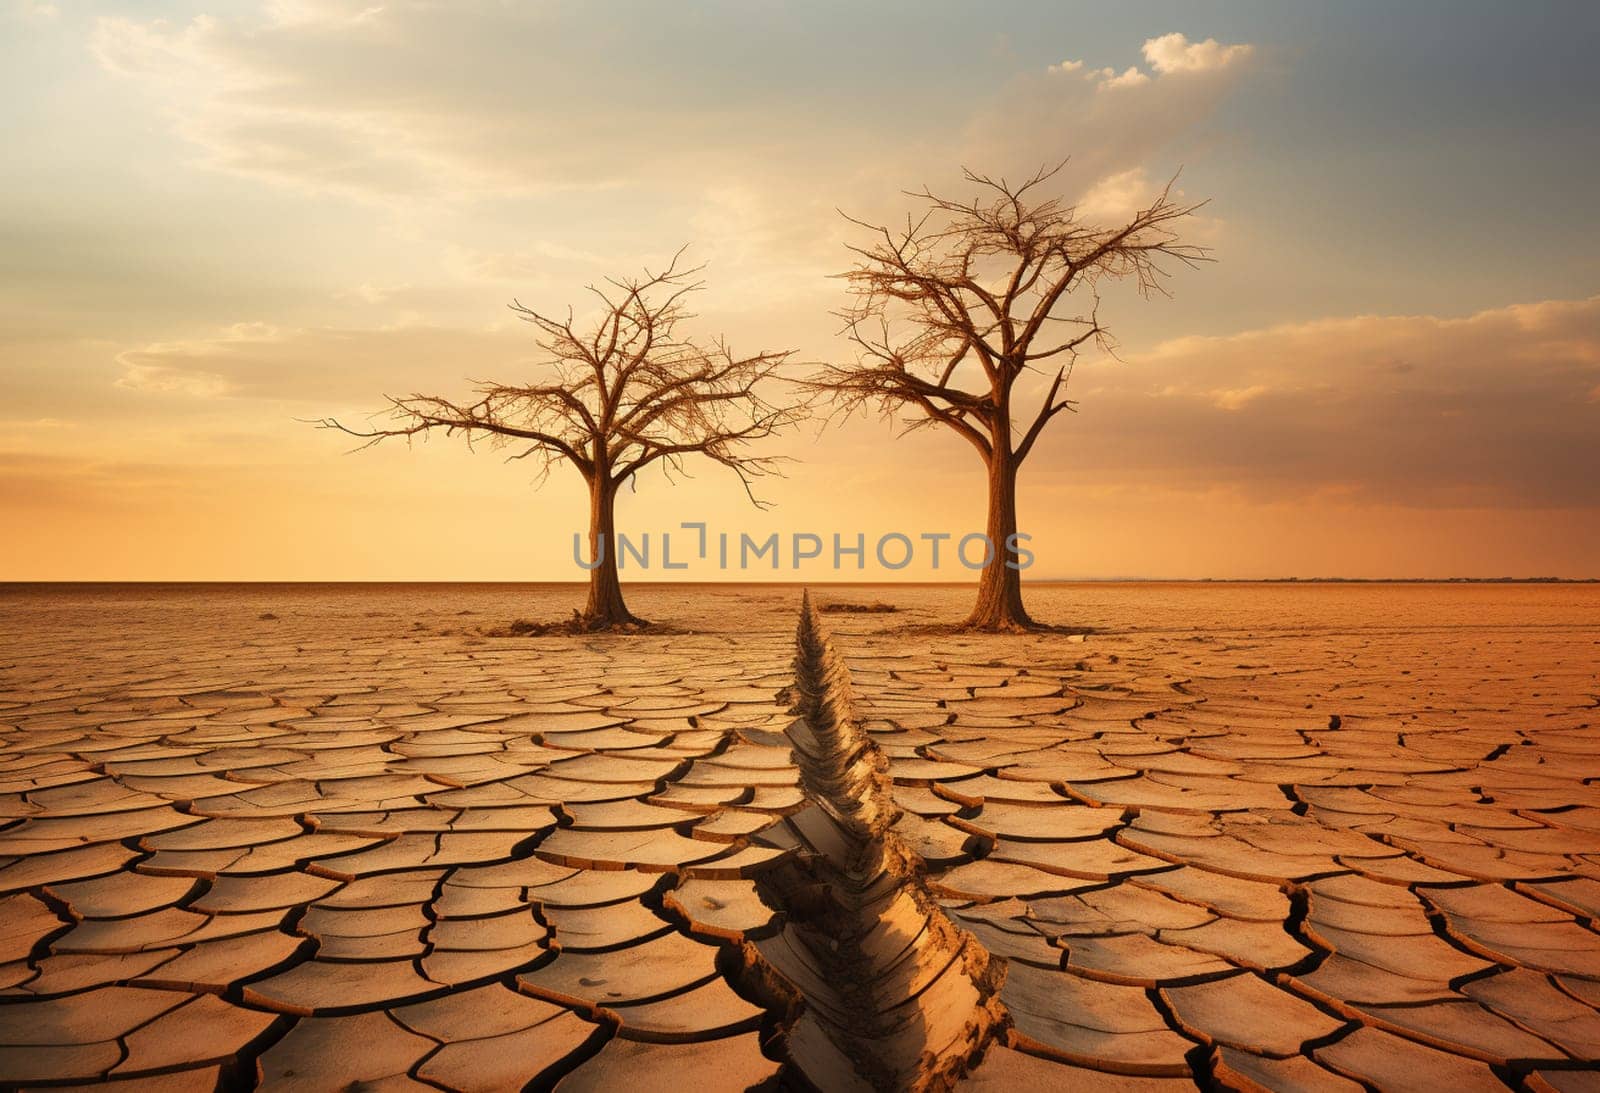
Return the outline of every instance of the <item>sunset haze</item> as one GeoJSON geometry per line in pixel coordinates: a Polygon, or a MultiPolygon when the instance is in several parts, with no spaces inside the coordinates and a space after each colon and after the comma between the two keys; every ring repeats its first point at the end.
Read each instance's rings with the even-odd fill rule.
{"type": "MultiPolygon", "coordinates": [[[[506,305],[584,313],[586,284],[663,263],[681,246],[706,267],[691,326],[743,350],[792,349],[792,374],[849,356],[836,319],[856,229],[837,212],[893,223],[923,184],[959,191],[962,165],[1016,178],[1071,156],[1051,186],[1093,224],[1121,219],[1174,176],[1185,200],[1208,200],[1185,231],[1217,261],[1172,273],[1169,299],[1110,285],[1102,311],[1119,359],[1091,353],[1070,379],[1079,412],[1054,423],[1019,478],[1019,527],[1033,538],[1034,577],[1600,576],[1600,231],[1591,210],[1600,83],[1589,53],[1600,19],[1589,4],[1190,4],[577,5],[280,2],[232,5],[11,2],[0,12],[7,154],[0,168],[0,493],[0,579],[573,580],[572,536],[587,526],[583,482],[560,466],[539,489],[533,467],[439,436],[345,455],[355,444],[303,422],[332,415],[359,422],[391,393],[468,394],[473,380],[528,382],[539,376],[533,334],[506,305]]],[[[770,449],[796,461],[759,491],[775,508],[758,512],[729,473],[705,462],[671,485],[651,471],[618,500],[619,528],[635,536],[704,521],[713,533],[865,535],[868,565],[671,573],[677,579],[972,579],[948,566],[886,571],[870,558],[877,537],[983,529],[983,471],[956,437],[855,416],[836,429],[815,418],[770,449]]]]}

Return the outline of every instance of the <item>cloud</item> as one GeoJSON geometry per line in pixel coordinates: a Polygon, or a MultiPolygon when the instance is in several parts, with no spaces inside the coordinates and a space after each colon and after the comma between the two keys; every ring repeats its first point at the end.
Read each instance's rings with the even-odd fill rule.
{"type": "Polygon", "coordinates": [[[1200,42],[1190,42],[1184,34],[1174,32],[1144,41],[1142,53],[1147,63],[1159,74],[1201,72],[1225,68],[1250,56],[1253,48],[1250,44],[1221,45],[1213,37],[1200,42]]]}
{"type": "Polygon", "coordinates": [[[354,405],[379,408],[382,394],[404,394],[420,389],[442,394],[466,394],[473,380],[512,377],[539,353],[530,330],[516,323],[501,329],[475,329],[418,324],[368,329],[311,328],[282,330],[265,323],[238,324],[212,336],[155,343],[121,353],[116,359],[124,371],[117,385],[135,391],[184,395],[202,399],[264,399],[325,404],[330,409],[354,405]]]}
{"type": "MultiPolygon", "coordinates": [[[[894,193],[952,154],[944,127],[904,128],[887,142],[879,127],[854,115],[818,118],[816,104],[752,73],[725,73],[720,62],[686,79],[683,41],[665,44],[635,28],[604,25],[575,8],[469,0],[447,5],[416,0],[383,3],[280,1],[181,23],[104,16],[95,23],[91,46],[102,67],[136,82],[169,110],[176,131],[198,148],[210,167],[314,192],[343,194],[390,204],[422,201],[453,205],[480,198],[650,185],[657,195],[751,188],[785,199],[854,204],[850,195],[880,182],[894,193]]],[[[1142,128],[1179,131],[1216,101],[1210,89],[1188,81],[1183,104],[1139,96],[1161,82],[1136,66],[1089,68],[1081,60],[1066,60],[1020,81],[1016,94],[1040,100],[1024,113],[1045,125],[991,123],[1011,108],[1008,94],[968,119],[967,132],[988,130],[1007,155],[1041,160],[1095,142],[1148,147],[1142,128]],[[1081,122],[1083,93],[1122,101],[1101,103],[1081,122]]],[[[1216,51],[1178,36],[1193,74],[1216,51]]],[[[714,49],[715,39],[695,38],[692,49],[714,49]]]]}
{"type": "Polygon", "coordinates": [[[204,73],[220,77],[222,67],[211,63],[207,48],[218,32],[217,22],[208,15],[198,15],[186,26],[177,29],[163,19],[145,23],[120,17],[102,17],[95,24],[89,43],[90,52],[104,69],[122,76],[166,79],[182,76],[193,79],[204,73]]]}
{"type": "MultiPolygon", "coordinates": [[[[1080,199],[1080,208],[1111,218],[1114,209],[1127,209],[1130,188],[1154,167],[1155,159],[1214,112],[1225,95],[1235,87],[1248,67],[1232,62],[1248,54],[1249,46],[1238,47],[1246,52],[1230,54],[1230,63],[1176,70],[1152,65],[1154,75],[1137,67],[1088,66],[1082,62],[1064,62],[1014,77],[988,105],[977,110],[964,129],[960,157],[965,163],[996,164],[988,173],[1017,175],[1035,170],[1044,162],[1068,154],[1073,158],[1055,182],[1069,195],[1080,199]]],[[[1183,35],[1168,35],[1149,43],[1165,42],[1183,35]]]]}
{"type": "MultiPolygon", "coordinates": [[[[1081,411],[1052,427],[1027,469],[1028,476],[1096,488],[1231,491],[1251,501],[1300,501],[1329,496],[1341,503],[1409,507],[1600,507],[1600,406],[1600,301],[1599,297],[1502,307],[1458,319],[1429,316],[1350,316],[1211,337],[1176,338],[1125,362],[1085,361],[1071,383],[1081,411]]],[[[208,400],[272,400],[308,405],[304,413],[378,407],[382,393],[429,392],[465,395],[472,379],[516,379],[539,367],[529,332],[518,325],[498,330],[416,326],[363,329],[280,329],[248,323],[206,338],[158,344],[121,355],[125,385],[135,391],[178,393],[208,400]]]]}
{"type": "Polygon", "coordinates": [[[527,248],[511,251],[487,252],[467,249],[459,252],[456,257],[459,267],[484,280],[521,281],[545,275],[554,263],[566,263],[584,267],[605,269],[616,263],[632,266],[645,264],[636,260],[625,260],[615,256],[607,257],[588,249],[540,241],[527,248]]]}
{"type": "Polygon", "coordinates": [[[214,469],[73,454],[60,454],[31,451],[0,450],[0,504],[11,510],[48,509],[74,515],[88,506],[107,506],[128,511],[161,498],[194,479],[207,477],[214,469]]]}
{"type": "MultiPolygon", "coordinates": [[[[1142,55],[1157,77],[1179,74],[1194,74],[1220,71],[1243,61],[1253,53],[1253,45],[1246,43],[1223,45],[1213,38],[1191,43],[1183,33],[1174,32],[1146,40],[1142,47],[1142,55]]],[[[1151,77],[1133,65],[1118,73],[1110,67],[1085,74],[1102,90],[1136,87],[1150,82],[1151,77]]]]}
{"type": "Polygon", "coordinates": [[[344,300],[352,300],[373,305],[384,303],[399,294],[405,293],[413,287],[410,283],[378,284],[370,282],[363,282],[355,287],[338,292],[336,298],[344,300]]]}
{"type": "MultiPolygon", "coordinates": [[[[93,48],[99,63],[163,109],[206,167],[311,194],[372,202],[395,227],[381,253],[399,253],[402,236],[418,260],[403,268],[340,270],[344,303],[387,310],[343,321],[351,326],[470,319],[473,285],[484,287],[492,314],[505,293],[569,300],[587,280],[633,269],[690,241],[707,272],[731,335],[815,352],[829,350],[837,283],[825,279],[849,262],[841,243],[860,240],[835,209],[885,224],[905,216],[907,187],[960,191],[960,165],[1016,178],[1072,155],[1054,190],[1111,216],[1148,177],[1168,175],[1163,153],[1209,115],[1238,78],[1237,66],[1169,81],[1132,66],[1089,71],[1087,62],[1064,60],[1048,72],[1038,67],[946,116],[896,117],[797,93],[786,81],[754,78],[747,55],[697,64],[720,47],[716,35],[661,41],[671,28],[593,19],[575,7],[462,0],[457,3],[283,0],[265,6],[237,5],[186,22],[104,17],[94,25],[93,48]]],[[[187,331],[122,358],[124,387],[233,398],[253,385],[242,357],[274,344],[206,337],[207,361],[189,360],[187,331]]],[[[324,311],[282,325],[328,322],[324,311]]]]}
{"type": "Polygon", "coordinates": [[[1242,409],[1252,401],[1268,393],[1271,389],[1263,384],[1256,384],[1246,387],[1216,390],[1212,394],[1212,403],[1222,410],[1234,411],[1242,409]]]}
{"type": "Polygon", "coordinates": [[[378,17],[383,13],[384,5],[371,5],[361,0],[352,3],[347,0],[268,0],[263,9],[273,21],[281,25],[343,25],[358,24],[378,17]]]}
{"type": "MultiPolygon", "coordinates": [[[[1197,73],[1219,71],[1249,57],[1254,47],[1247,43],[1223,45],[1211,37],[1201,42],[1190,42],[1184,34],[1175,32],[1145,40],[1142,49],[1143,56],[1157,76],[1179,73],[1197,73]]],[[[1047,72],[1054,75],[1079,73],[1100,90],[1115,90],[1140,86],[1151,82],[1151,76],[1133,65],[1119,72],[1113,67],[1085,68],[1082,60],[1065,60],[1047,67],[1047,72]]]]}
{"type": "Polygon", "coordinates": [[[67,508],[78,499],[74,496],[82,489],[72,489],[98,469],[91,461],[81,457],[51,455],[37,452],[0,450],[0,500],[10,511],[47,507],[67,508]]]}
{"type": "Polygon", "coordinates": [[[1116,73],[1111,68],[1102,69],[1096,86],[1102,90],[1137,87],[1149,83],[1150,77],[1134,66],[1130,66],[1120,74],[1116,73]]]}
{"type": "MultiPolygon", "coordinates": [[[[825,311],[852,232],[835,209],[887,224],[904,216],[906,188],[959,189],[962,164],[1014,178],[1073,155],[1055,186],[1070,199],[1094,190],[1090,207],[1125,206],[1120,188],[1211,111],[1236,78],[1235,71],[1191,74],[1175,88],[1135,66],[1091,69],[1078,59],[1025,73],[947,122],[900,124],[869,112],[832,113],[783,84],[680,55],[715,44],[652,41],[641,26],[603,26],[574,8],[468,0],[448,5],[412,0],[385,3],[280,1],[180,22],[107,16],[93,25],[94,57],[167,112],[174,130],[198,150],[198,165],[306,193],[356,199],[383,209],[413,237],[448,230],[429,271],[352,271],[348,283],[377,287],[346,296],[393,307],[383,318],[420,320],[438,312],[410,302],[423,288],[382,296],[391,278],[426,287],[431,273],[457,286],[476,281],[531,294],[638,267],[637,254],[660,254],[692,241],[726,307],[765,319],[781,343],[820,351],[823,326],[797,318],[802,305],[825,311]]],[[[236,389],[193,371],[137,363],[127,368],[125,383],[222,396],[236,389]]]]}
{"type": "Polygon", "coordinates": [[[1150,204],[1158,188],[1153,186],[1144,167],[1135,167],[1106,176],[1089,188],[1076,204],[1077,213],[1087,221],[1103,223],[1129,219],[1134,213],[1150,204]]]}
{"type": "Polygon", "coordinates": [[[1458,319],[1429,316],[1357,316],[1269,328],[1227,336],[1178,338],[1126,363],[1087,362],[1073,379],[1081,412],[1056,428],[1029,474],[1057,473],[1089,482],[1232,489],[1255,499],[1282,501],[1324,494],[1351,502],[1422,507],[1576,507],[1600,505],[1600,408],[1593,396],[1600,374],[1600,301],[1599,297],[1497,308],[1458,319]]]}
{"type": "Polygon", "coordinates": [[[199,148],[208,166],[302,189],[389,201],[412,198],[449,203],[477,197],[624,186],[646,175],[659,179],[714,177],[791,152],[797,134],[814,128],[806,107],[764,82],[735,97],[715,87],[714,72],[685,78],[689,60],[644,34],[560,5],[508,5],[495,0],[462,0],[455,4],[402,0],[379,5],[281,0],[256,9],[195,18],[186,24],[105,17],[96,22],[90,47],[103,68],[135,80],[163,101],[178,132],[199,148]]]}

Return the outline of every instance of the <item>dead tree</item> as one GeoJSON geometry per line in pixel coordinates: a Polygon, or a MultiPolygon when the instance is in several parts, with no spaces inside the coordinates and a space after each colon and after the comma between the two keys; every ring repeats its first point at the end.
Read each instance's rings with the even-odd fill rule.
{"type": "Polygon", "coordinates": [[[1179,243],[1172,225],[1199,207],[1174,201],[1170,186],[1120,227],[1105,228],[1082,223],[1074,207],[1037,193],[1059,168],[1040,171],[1019,186],[966,171],[978,194],[964,202],[924,191],[906,193],[922,207],[898,230],[846,217],[873,234],[870,243],[849,247],[858,260],[845,274],[852,301],[839,315],[856,352],[852,363],[827,366],[807,384],[842,412],[869,406],[913,429],[936,425],[950,429],[977,449],[987,467],[987,536],[992,549],[967,626],[991,631],[1033,627],[1022,601],[1016,489],[1017,472],[1050,420],[1076,406],[1065,394],[1079,350],[1092,343],[1109,350],[1109,336],[1098,319],[1100,284],[1130,277],[1142,294],[1161,290],[1163,257],[1190,265],[1207,257],[1204,248],[1179,243]],[[1018,417],[1018,397],[1039,399],[1032,412],[1018,417]]]}
{"type": "Polygon", "coordinates": [[[387,425],[356,429],[331,418],[317,424],[368,440],[362,449],[386,439],[438,432],[517,448],[510,458],[539,460],[541,482],[555,464],[567,463],[581,475],[589,491],[589,590],[581,622],[589,630],[643,624],[625,605],[618,574],[614,508],[617,493],[646,469],[658,464],[670,481],[689,457],[701,456],[732,471],[756,506],[767,507],[754,493],[754,480],[779,472],[777,458],[748,454],[748,446],[769,437],[796,418],[796,407],[771,400],[769,386],[788,351],[737,356],[721,338],[704,344],[680,333],[687,296],[701,288],[700,268],[680,269],[681,251],[664,271],[589,287],[599,304],[599,318],[579,328],[570,308],[565,318],[555,318],[513,302],[513,312],[536,328],[547,374],[540,382],[518,385],[477,381],[472,401],[457,402],[431,395],[388,396],[387,425]]]}

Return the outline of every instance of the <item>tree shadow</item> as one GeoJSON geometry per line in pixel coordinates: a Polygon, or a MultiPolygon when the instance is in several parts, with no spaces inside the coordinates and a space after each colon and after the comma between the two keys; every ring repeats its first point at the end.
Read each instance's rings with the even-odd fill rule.
{"type": "Polygon", "coordinates": [[[1068,638],[1083,638],[1101,631],[1094,627],[1058,625],[1033,622],[1000,628],[992,628],[961,623],[908,623],[897,626],[884,627],[870,632],[878,634],[897,633],[922,636],[959,636],[964,637],[987,636],[1054,636],[1068,638]]]}
{"type": "Polygon", "coordinates": [[[560,636],[641,635],[658,636],[678,635],[692,632],[673,626],[638,619],[622,622],[608,622],[602,619],[588,618],[574,608],[572,615],[566,619],[547,621],[516,619],[504,626],[481,628],[478,633],[487,638],[510,638],[560,636]]]}

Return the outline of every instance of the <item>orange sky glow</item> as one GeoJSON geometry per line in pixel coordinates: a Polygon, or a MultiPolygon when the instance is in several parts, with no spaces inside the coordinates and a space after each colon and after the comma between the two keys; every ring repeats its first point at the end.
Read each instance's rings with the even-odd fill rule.
{"type": "MultiPolygon", "coordinates": [[[[10,89],[49,86],[50,94],[8,95],[8,163],[0,172],[0,580],[580,580],[571,541],[588,520],[583,484],[569,467],[538,483],[534,468],[444,437],[365,450],[305,422],[333,414],[357,422],[389,393],[466,394],[474,378],[518,381],[539,375],[531,333],[504,305],[585,308],[584,285],[662,262],[684,243],[707,268],[692,327],[743,349],[793,349],[797,369],[848,355],[835,318],[855,229],[837,210],[892,222],[924,184],[960,190],[961,165],[1015,177],[1071,156],[1051,186],[1093,223],[1124,218],[1175,175],[1185,199],[1209,199],[1185,231],[1218,261],[1173,275],[1168,298],[1108,286],[1103,307],[1117,353],[1086,355],[1070,380],[1079,411],[1054,423],[1020,475],[1020,524],[1036,556],[1030,578],[1600,576],[1600,243],[1595,222],[1567,216],[1595,170],[1596,76],[1570,46],[1578,27],[1529,28],[1507,11],[1466,25],[1434,26],[1419,14],[1244,4],[1208,20],[1187,6],[1012,5],[989,24],[960,4],[864,14],[839,41],[840,9],[707,4],[599,18],[569,5],[279,3],[228,7],[16,3],[0,12],[10,89]],[[1484,57],[1505,50],[1493,88],[1484,57]]],[[[690,464],[681,480],[647,472],[618,505],[624,531],[691,546],[684,523],[786,542],[780,568],[623,571],[623,580],[971,580],[956,566],[881,567],[870,548],[885,533],[961,535],[983,529],[983,469],[957,436],[858,417],[807,422],[770,449],[793,460],[756,510],[720,467],[690,464]],[[789,563],[794,533],[866,538],[866,564],[789,563]]]]}

